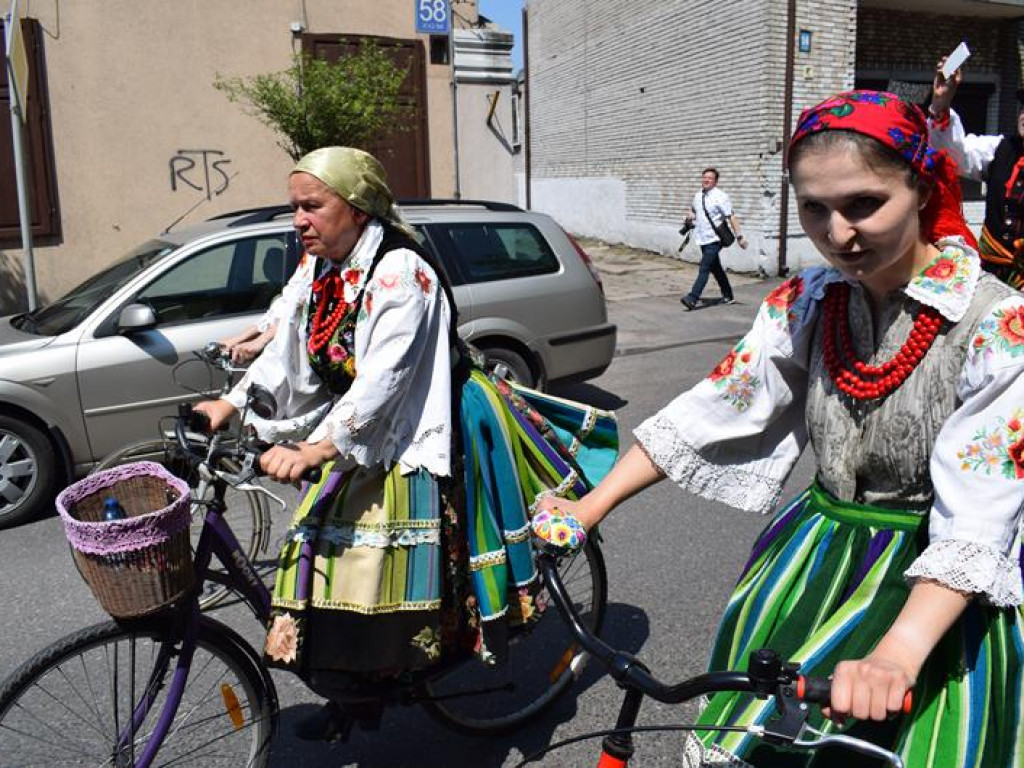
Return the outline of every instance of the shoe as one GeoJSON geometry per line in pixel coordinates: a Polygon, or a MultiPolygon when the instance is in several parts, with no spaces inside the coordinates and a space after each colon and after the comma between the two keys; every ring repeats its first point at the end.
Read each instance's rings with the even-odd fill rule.
{"type": "Polygon", "coordinates": [[[297,722],[292,733],[298,738],[305,741],[346,742],[351,733],[355,718],[348,714],[336,703],[332,701],[328,701],[315,712],[297,722]]]}
{"type": "Polygon", "coordinates": [[[684,306],[687,311],[691,311],[695,309],[696,304],[685,296],[680,298],[680,303],[684,306]]]}
{"type": "Polygon", "coordinates": [[[729,297],[731,298],[725,298],[723,297],[719,303],[725,305],[735,304],[736,302],[735,298],[729,297]]]}

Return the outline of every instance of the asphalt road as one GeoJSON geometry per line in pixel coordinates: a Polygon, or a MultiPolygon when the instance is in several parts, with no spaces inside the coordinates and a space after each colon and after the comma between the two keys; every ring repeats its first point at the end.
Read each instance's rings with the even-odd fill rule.
{"type": "MultiPolygon", "coordinates": [[[[675,679],[701,673],[720,611],[751,544],[767,520],[694,498],[666,481],[626,503],[602,526],[609,579],[609,605],[605,636],[610,643],[637,653],[659,676],[675,679]]],[[[297,764],[338,767],[493,768],[516,765],[524,756],[555,741],[614,725],[621,693],[600,670],[590,668],[572,694],[559,701],[543,720],[510,736],[481,740],[448,731],[414,707],[387,711],[378,733],[356,732],[348,744],[307,744],[289,735],[295,720],[312,711],[317,701],[293,676],[274,672],[282,707],[281,731],[275,742],[271,765],[280,768],[297,764]]],[[[632,313],[635,324],[664,327],[677,322],[682,330],[645,349],[642,343],[630,345],[603,376],[586,384],[559,388],[557,393],[617,411],[623,448],[629,445],[631,430],[674,395],[698,381],[731,348],[731,336],[742,331],[767,288],[752,285],[749,299],[738,305],[685,314],[673,298],[616,302],[611,313],[615,319],[632,313]],[[686,331],[686,323],[698,323],[707,328],[699,334],[686,331]]],[[[0,599],[4,630],[0,636],[0,677],[41,648],[68,632],[105,618],[74,569],[58,519],[51,517],[0,534],[0,565],[3,587],[0,599]]],[[[638,765],[677,765],[682,737],[677,733],[643,735],[638,740],[638,765]]],[[[592,741],[556,752],[539,763],[546,766],[594,766],[600,742],[592,741]]],[[[640,719],[647,724],[686,721],[693,709],[646,703],[640,719]]],[[[256,644],[261,641],[261,628],[240,609],[230,607],[216,612],[256,644]]],[[[811,479],[811,467],[806,455],[790,480],[788,491],[794,493],[811,479]]],[[[288,516],[280,514],[275,530],[279,535],[288,516]]]]}

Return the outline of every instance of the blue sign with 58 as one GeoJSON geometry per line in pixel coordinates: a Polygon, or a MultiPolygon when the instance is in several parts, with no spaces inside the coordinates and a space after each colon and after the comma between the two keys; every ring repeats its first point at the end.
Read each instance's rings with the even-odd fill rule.
{"type": "Polygon", "coordinates": [[[450,17],[449,0],[414,0],[416,9],[416,33],[433,34],[448,34],[450,29],[450,17]]]}

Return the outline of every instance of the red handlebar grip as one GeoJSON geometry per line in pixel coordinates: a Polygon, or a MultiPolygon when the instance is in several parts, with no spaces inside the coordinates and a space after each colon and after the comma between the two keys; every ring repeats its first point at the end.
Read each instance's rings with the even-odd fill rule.
{"type": "MultiPolygon", "coordinates": [[[[810,701],[823,705],[828,705],[831,692],[831,680],[823,678],[813,678],[809,679],[801,675],[796,680],[796,694],[798,699],[810,701]]],[[[912,691],[908,690],[903,700],[901,710],[903,714],[908,714],[912,711],[913,697],[912,691]]]]}

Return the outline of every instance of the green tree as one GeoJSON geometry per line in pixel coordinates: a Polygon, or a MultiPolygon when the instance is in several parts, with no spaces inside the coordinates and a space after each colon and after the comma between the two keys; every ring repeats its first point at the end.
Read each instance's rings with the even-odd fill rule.
{"type": "Polygon", "coordinates": [[[284,71],[243,78],[224,78],[217,74],[213,86],[278,134],[278,144],[295,160],[318,147],[334,145],[350,146],[365,149],[372,143],[402,127],[411,110],[399,102],[398,93],[408,71],[395,65],[386,52],[369,42],[364,42],[356,54],[342,57],[334,63],[296,53],[291,67],[284,71]]]}

